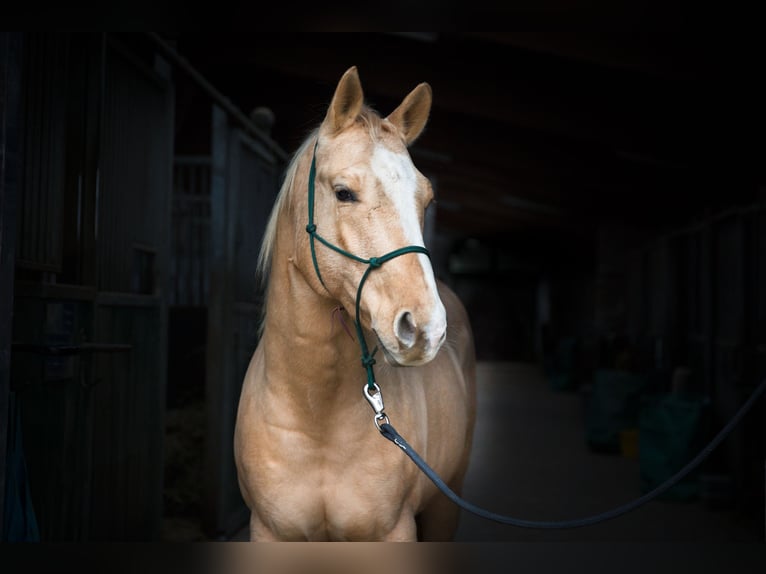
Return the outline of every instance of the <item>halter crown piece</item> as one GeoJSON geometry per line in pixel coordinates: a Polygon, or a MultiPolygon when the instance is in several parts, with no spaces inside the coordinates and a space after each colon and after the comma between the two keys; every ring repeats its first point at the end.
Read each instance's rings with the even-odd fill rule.
{"type": "Polygon", "coordinates": [[[361,362],[367,373],[367,386],[365,390],[365,395],[370,401],[370,393],[379,390],[375,380],[373,368],[375,361],[374,357],[377,347],[370,353],[363,334],[360,318],[360,306],[362,289],[370,273],[388,261],[402,255],[409,253],[422,253],[430,257],[430,253],[425,247],[413,245],[400,248],[379,257],[363,258],[346,251],[328,241],[318,234],[314,218],[315,183],[316,171],[316,154],[318,140],[315,144],[310,170],[308,185],[308,222],[306,230],[310,236],[310,244],[313,266],[321,284],[326,288],[320,272],[316,256],[315,240],[344,256],[367,266],[357,289],[355,305],[355,328],[362,355],[361,362]]]}

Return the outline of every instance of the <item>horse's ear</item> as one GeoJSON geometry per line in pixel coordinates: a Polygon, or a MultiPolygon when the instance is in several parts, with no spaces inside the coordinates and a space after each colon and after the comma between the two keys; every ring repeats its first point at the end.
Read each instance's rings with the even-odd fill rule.
{"type": "Polygon", "coordinates": [[[356,66],[352,66],[343,75],[339,81],[322,125],[322,130],[327,130],[331,134],[336,134],[354,122],[362,107],[364,100],[361,84],[356,66]]]}
{"type": "Polygon", "coordinates": [[[421,83],[408,94],[402,102],[387,118],[392,123],[396,126],[403,136],[407,145],[410,145],[422,132],[428,120],[432,102],[432,91],[430,85],[426,83],[421,83]]]}

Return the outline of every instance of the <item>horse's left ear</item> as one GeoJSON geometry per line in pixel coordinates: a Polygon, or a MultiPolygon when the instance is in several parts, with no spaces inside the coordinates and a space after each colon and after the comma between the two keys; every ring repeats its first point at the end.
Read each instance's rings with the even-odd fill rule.
{"type": "Polygon", "coordinates": [[[422,132],[428,120],[432,102],[432,91],[429,83],[421,83],[408,94],[401,103],[387,118],[390,122],[394,124],[403,136],[406,143],[408,145],[415,141],[422,132]]]}
{"type": "Polygon", "coordinates": [[[322,125],[322,130],[334,135],[346,128],[354,122],[362,107],[364,99],[362,88],[356,66],[352,66],[341,77],[322,125]]]}

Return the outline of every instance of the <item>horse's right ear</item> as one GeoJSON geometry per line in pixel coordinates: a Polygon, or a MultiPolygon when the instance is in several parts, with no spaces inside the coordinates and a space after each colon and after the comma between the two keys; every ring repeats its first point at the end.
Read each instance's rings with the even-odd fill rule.
{"type": "Polygon", "coordinates": [[[352,66],[344,73],[339,82],[320,130],[333,136],[353,123],[361,110],[364,100],[361,84],[356,66],[352,66]]]}

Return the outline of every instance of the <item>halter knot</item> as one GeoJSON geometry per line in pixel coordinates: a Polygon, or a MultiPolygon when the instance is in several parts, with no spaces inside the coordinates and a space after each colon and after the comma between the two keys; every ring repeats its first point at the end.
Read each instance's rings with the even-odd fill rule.
{"type": "Polygon", "coordinates": [[[372,355],[365,355],[367,356],[363,356],[361,360],[362,364],[365,368],[372,367],[376,362],[376,361],[372,355]]]}
{"type": "Polygon", "coordinates": [[[381,267],[382,263],[379,258],[375,257],[371,257],[368,261],[369,266],[372,268],[377,268],[381,267]]]}
{"type": "Polygon", "coordinates": [[[315,233],[317,228],[315,224],[311,223],[306,226],[306,230],[309,234],[313,234],[315,233]]]}

